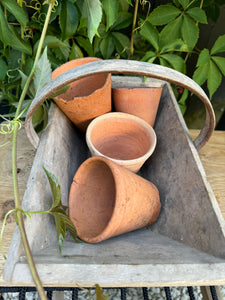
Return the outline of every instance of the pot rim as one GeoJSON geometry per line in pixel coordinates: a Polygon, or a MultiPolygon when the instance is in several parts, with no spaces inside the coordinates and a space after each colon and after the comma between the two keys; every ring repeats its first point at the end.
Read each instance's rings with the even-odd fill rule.
{"type": "Polygon", "coordinates": [[[115,162],[116,163],[123,166],[141,163],[149,158],[154,151],[157,143],[157,137],[155,132],[152,126],[142,119],[136,116],[127,113],[119,112],[109,112],[111,113],[107,113],[95,118],[91,122],[88,126],[86,133],[86,142],[89,148],[90,149],[94,149],[94,150],[98,156],[104,157],[115,162]],[[147,152],[143,155],[139,157],[132,159],[125,160],[121,159],[115,159],[111,157],[105,155],[98,151],[93,144],[91,140],[91,133],[93,128],[97,122],[102,120],[103,119],[113,118],[115,117],[121,117],[127,119],[132,120],[139,124],[146,129],[146,131],[151,139],[150,147],[149,148],[147,152]]]}
{"type": "MultiPolygon", "coordinates": [[[[89,165],[93,163],[101,161],[110,171],[113,177],[114,184],[115,190],[114,206],[112,212],[112,213],[107,223],[101,232],[96,235],[97,236],[91,237],[82,236],[79,236],[79,232],[78,231],[78,235],[82,241],[89,243],[97,243],[101,242],[105,240],[107,236],[111,236],[111,232],[116,231],[115,224],[117,224],[118,229],[120,225],[117,220],[123,219],[124,213],[120,210],[122,210],[124,206],[119,206],[119,204],[120,195],[118,193],[118,189],[121,190],[120,186],[123,186],[123,179],[122,181],[120,176],[118,179],[118,173],[121,171],[118,169],[123,168],[111,160],[105,157],[99,156],[95,156],[89,158],[85,161],[83,163],[78,169],[74,177],[80,172],[89,165]],[[118,211],[118,205],[119,209],[118,211]]],[[[70,190],[69,201],[69,217],[71,216],[70,209],[70,202],[72,202],[73,201],[70,195],[71,195],[71,191],[70,190]]],[[[130,172],[133,174],[131,171],[127,170],[124,171],[130,172]]]]}
{"type": "MultiPolygon", "coordinates": [[[[62,66],[69,65],[75,61],[89,61],[83,64],[80,64],[63,72],[58,75],[54,77],[52,76],[52,80],[57,77],[62,76],[63,76],[63,74],[82,65],[90,63],[97,61],[99,61],[102,59],[95,57],[82,57],[84,58],[79,58],[68,61],[56,68],[52,73],[52,75],[53,75],[56,70],[59,70],[64,67],[62,66]]],[[[82,98],[89,97],[95,94],[96,93],[98,93],[98,91],[104,89],[105,87],[108,83],[108,81],[111,81],[111,73],[106,73],[108,72],[104,73],[106,76],[106,78],[103,85],[99,88],[95,90],[91,93],[87,95],[83,96],[78,96],[72,97],[74,98],[70,100],[66,100],[60,97],[60,95],[52,98],[57,102],[58,101],[60,101],[64,103],[72,102],[78,99],[78,98],[82,98]]],[[[70,82],[72,83],[76,81],[78,81],[77,80],[70,82]]],[[[98,74],[96,74],[94,75],[97,76],[98,74]]],[[[99,74],[100,75],[102,75],[103,74],[99,74]]],[[[68,85],[70,85],[69,83],[68,85]]]]}

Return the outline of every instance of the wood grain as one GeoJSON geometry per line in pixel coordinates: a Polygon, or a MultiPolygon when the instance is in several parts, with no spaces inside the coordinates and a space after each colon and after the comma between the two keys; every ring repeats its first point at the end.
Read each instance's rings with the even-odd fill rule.
{"type": "MultiPolygon", "coordinates": [[[[0,226],[2,229],[2,224],[5,214],[10,210],[14,208],[14,200],[12,176],[11,159],[11,143],[1,148],[0,149],[0,213],[0,226]]],[[[26,136],[24,128],[22,128],[18,134],[18,143],[17,147],[18,159],[18,171],[19,193],[21,202],[23,196],[35,153],[36,152],[30,143],[26,136]]],[[[3,238],[3,249],[5,253],[7,253],[11,240],[13,232],[15,228],[15,220],[13,215],[9,215],[7,219],[5,230],[3,238]]],[[[10,286],[11,284],[5,282],[2,278],[2,274],[4,267],[5,260],[2,255],[0,255],[0,286],[10,286]]],[[[0,145],[4,144],[11,137],[3,135],[0,135],[0,145]]]]}
{"type": "MultiPolygon", "coordinates": [[[[225,178],[225,163],[224,159],[225,155],[225,132],[215,131],[214,132],[210,140],[200,151],[200,157],[207,175],[208,180],[212,187],[224,218],[225,218],[225,184],[224,186],[225,178]]],[[[2,225],[2,220],[6,211],[13,208],[13,193],[11,169],[11,147],[9,145],[0,149],[0,177],[1,187],[0,185],[1,197],[0,205],[1,216],[0,225],[2,225]]],[[[24,128],[19,132],[18,147],[18,172],[21,200],[25,189],[27,180],[32,164],[33,159],[35,152],[33,148],[29,143],[24,132],[24,128]]],[[[4,250],[7,252],[15,225],[14,218],[9,217],[6,228],[3,242],[4,250]]],[[[2,273],[4,266],[4,260],[1,255],[0,262],[0,286],[7,286],[16,285],[2,280],[2,273]]],[[[199,132],[198,130],[191,130],[191,135],[193,138],[197,136],[199,132]]],[[[6,136],[0,136],[0,144],[3,144],[6,140],[6,136]]],[[[225,282],[216,281],[209,283],[213,285],[220,284],[225,284],[225,282]]],[[[20,283],[20,285],[28,285],[25,282],[24,283],[20,283]]],[[[202,282],[201,285],[210,284],[202,282]]]]}
{"type": "MultiPolygon", "coordinates": [[[[200,148],[199,154],[209,182],[213,190],[221,211],[225,220],[225,131],[215,131],[214,132],[209,142],[201,149],[200,148]]],[[[199,130],[191,130],[191,135],[194,139],[198,134],[199,130]]]]}

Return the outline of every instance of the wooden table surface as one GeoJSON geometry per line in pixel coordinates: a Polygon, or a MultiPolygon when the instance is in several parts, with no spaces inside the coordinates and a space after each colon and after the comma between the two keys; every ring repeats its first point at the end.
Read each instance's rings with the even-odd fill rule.
{"type": "MultiPolygon", "coordinates": [[[[202,163],[205,169],[208,180],[211,185],[217,200],[223,216],[225,219],[225,131],[215,131],[210,140],[199,152],[202,163]]],[[[11,163],[11,144],[0,148],[0,214],[0,227],[2,227],[2,222],[6,213],[10,210],[14,208],[11,163]]],[[[18,174],[20,191],[19,189],[21,200],[23,195],[35,153],[35,151],[27,139],[23,129],[19,131],[18,146],[18,174]]],[[[11,238],[15,225],[14,217],[9,215],[7,222],[3,239],[3,248],[6,254],[9,247],[11,238]]],[[[12,286],[12,283],[4,281],[2,275],[4,267],[4,260],[2,256],[0,256],[0,286],[12,286]]],[[[0,146],[8,139],[5,135],[0,135],[0,146]]],[[[193,138],[198,134],[199,130],[191,130],[190,132],[193,138]]],[[[211,285],[217,285],[213,281],[211,285]]]]}

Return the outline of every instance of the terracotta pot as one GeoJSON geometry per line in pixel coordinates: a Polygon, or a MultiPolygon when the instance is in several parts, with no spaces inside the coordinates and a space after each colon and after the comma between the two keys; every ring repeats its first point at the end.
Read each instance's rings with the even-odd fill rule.
{"type": "Polygon", "coordinates": [[[153,127],[154,125],[156,116],[161,95],[162,91],[162,88],[136,88],[133,87],[129,88],[113,88],[112,90],[113,100],[115,111],[129,113],[137,116],[141,118],[147,122],[153,127]]]}
{"type": "Polygon", "coordinates": [[[86,141],[92,155],[93,156],[104,156],[125,167],[134,172],[137,172],[154,151],[156,144],[156,135],[152,127],[146,122],[138,117],[124,113],[112,112],[98,117],[89,124],[86,134],[86,141]]]}
{"type": "Polygon", "coordinates": [[[137,175],[107,159],[102,157],[92,157],[85,161],[79,168],[74,177],[69,196],[69,217],[76,227],[78,235],[82,240],[91,243],[97,243],[112,237],[147,226],[156,221],[160,211],[160,202],[158,189],[152,183],[137,175]]]}
{"type": "MultiPolygon", "coordinates": [[[[111,111],[111,74],[106,73],[104,74],[98,74],[86,77],[75,81],[70,84],[70,88],[65,93],[58,96],[53,99],[60,108],[67,116],[80,130],[85,131],[88,125],[92,119],[100,115],[111,111]]],[[[62,65],[53,71],[52,76],[53,79],[63,73],[71,69],[84,64],[95,61],[100,60],[100,59],[93,57],[87,57],[70,61],[62,65]]]]}

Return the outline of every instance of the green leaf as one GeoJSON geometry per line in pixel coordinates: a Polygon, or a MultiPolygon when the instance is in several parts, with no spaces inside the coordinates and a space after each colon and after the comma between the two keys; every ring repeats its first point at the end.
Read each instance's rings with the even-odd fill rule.
{"type": "Polygon", "coordinates": [[[189,4],[189,0],[179,0],[179,2],[183,8],[184,9],[186,9],[187,8],[189,4]]]}
{"type": "Polygon", "coordinates": [[[221,83],[222,79],[222,75],[215,63],[211,60],[210,59],[209,68],[207,84],[208,90],[209,90],[210,98],[211,99],[213,95],[218,88],[221,83]]]}
{"type": "Polygon", "coordinates": [[[96,296],[96,300],[107,300],[108,298],[108,296],[105,296],[103,293],[103,289],[97,284],[95,284],[95,290],[96,296]]]}
{"type": "Polygon", "coordinates": [[[32,53],[32,49],[30,44],[26,42],[18,35],[13,26],[8,24],[5,18],[5,16],[1,7],[0,5],[0,39],[4,44],[6,46],[10,46],[14,49],[18,50],[24,53],[31,55],[32,53]]]}
{"type": "Polygon", "coordinates": [[[67,230],[68,230],[71,235],[76,242],[78,241],[77,238],[77,231],[74,225],[68,216],[64,214],[59,215],[61,216],[62,222],[64,222],[66,229],[67,230]]]}
{"type": "Polygon", "coordinates": [[[201,85],[207,80],[209,68],[209,64],[205,64],[205,65],[198,67],[195,71],[193,75],[193,80],[199,84],[200,85],[201,85]]]}
{"type": "Polygon", "coordinates": [[[179,17],[167,25],[166,25],[160,33],[160,38],[159,43],[161,48],[166,45],[167,45],[180,38],[181,36],[182,18],[183,17],[179,17]]]}
{"type": "Polygon", "coordinates": [[[174,54],[164,54],[160,56],[170,64],[172,68],[180,72],[184,73],[185,71],[185,63],[182,57],[179,56],[174,54]]]}
{"type": "Polygon", "coordinates": [[[142,36],[151,43],[156,50],[157,52],[159,49],[159,34],[157,30],[151,23],[147,21],[142,27],[140,31],[141,36],[142,36]]]}
{"type": "Polygon", "coordinates": [[[62,61],[64,61],[62,62],[68,61],[69,56],[70,52],[70,45],[68,40],[65,40],[63,43],[65,44],[62,46],[52,48],[52,50],[56,56],[58,58],[62,61]]]}
{"type": "Polygon", "coordinates": [[[77,231],[73,223],[67,215],[65,211],[66,207],[62,208],[60,207],[56,207],[52,209],[51,208],[50,213],[54,216],[56,224],[57,236],[59,241],[59,245],[61,248],[64,239],[65,237],[66,230],[68,230],[71,235],[76,242],[80,242],[77,238],[77,231]],[[61,237],[60,235],[61,233],[61,237]]]}
{"type": "MultiPolygon", "coordinates": [[[[35,88],[34,83],[32,80],[31,83],[30,82],[27,94],[32,98],[34,98],[35,94],[35,88]]],[[[21,78],[22,79],[21,82],[21,89],[23,90],[24,87],[28,78],[29,77],[20,70],[18,70],[21,78]]]]}
{"type": "Polygon", "coordinates": [[[53,201],[52,206],[53,209],[61,204],[61,197],[60,186],[58,181],[57,178],[44,167],[43,168],[46,174],[51,188],[53,201]]]}
{"type": "Polygon", "coordinates": [[[196,65],[197,67],[202,66],[209,63],[210,59],[210,57],[209,50],[205,48],[205,49],[202,50],[199,55],[198,60],[196,65]]]}
{"type": "Polygon", "coordinates": [[[59,17],[59,22],[62,33],[62,40],[65,40],[69,38],[76,32],[78,25],[78,14],[76,6],[71,2],[66,0],[63,0],[62,5],[62,6],[59,17]]]}
{"type": "Polygon", "coordinates": [[[43,119],[44,114],[44,110],[41,104],[35,111],[32,117],[32,122],[33,126],[38,126],[36,125],[40,124],[43,119]]]}
{"type": "Polygon", "coordinates": [[[161,57],[159,57],[160,66],[161,65],[166,67],[170,67],[169,63],[164,59],[161,57]]]}
{"type": "Polygon", "coordinates": [[[111,27],[111,29],[112,31],[119,30],[123,29],[131,25],[133,20],[133,15],[131,13],[127,12],[120,11],[118,15],[116,20],[111,27]]]}
{"type": "Polygon", "coordinates": [[[66,93],[66,92],[70,87],[70,85],[66,85],[68,86],[65,86],[61,88],[52,94],[51,93],[51,98],[54,98],[62,94],[66,93]]]}
{"type": "Polygon", "coordinates": [[[147,51],[142,59],[142,61],[151,62],[153,62],[156,58],[157,57],[155,52],[151,51],[148,51],[148,53],[147,51]]]}
{"type": "Polygon", "coordinates": [[[84,57],[83,53],[79,46],[73,41],[73,42],[69,56],[69,60],[71,60],[84,57]]]}
{"type": "Polygon", "coordinates": [[[65,239],[66,233],[66,227],[63,221],[62,220],[61,215],[57,213],[53,212],[50,213],[54,216],[54,217],[56,228],[58,243],[58,245],[60,253],[62,253],[62,245],[65,239]]]}
{"type": "Polygon", "coordinates": [[[79,37],[75,37],[75,39],[81,48],[82,48],[87,52],[88,56],[92,57],[94,56],[94,52],[92,46],[92,44],[91,44],[89,39],[87,38],[81,37],[83,36],[77,36],[79,37]]]}
{"type": "Polygon", "coordinates": [[[90,42],[92,43],[94,35],[95,35],[99,36],[98,31],[98,27],[101,21],[102,16],[102,12],[101,3],[99,0],[84,0],[83,9],[83,16],[87,18],[88,37],[89,37],[90,42]]]}
{"type": "Polygon", "coordinates": [[[102,6],[105,12],[106,16],[106,31],[108,31],[109,27],[116,21],[118,14],[119,4],[119,0],[113,0],[115,1],[107,0],[103,0],[102,2],[102,6]]]}
{"type": "Polygon", "coordinates": [[[213,56],[211,57],[212,59],[217,65],[225,77],[225,58],[223,57],[213,56]]]}
{"type": "Polygon", "coordinates": [[[52,72],[50,63],[47,56],[47,49],[46,47],[38,62],[37,63],[34,73],[34,77],[33,77],[35,89],[35,92],[38,93],[47,83],[51,81],[52,76],[52,72]]]}
{"type": "Polygon", "coordinates": [[[221,35],[223,36],[219,36],[217,40],[215,42],[212,48],[210,54],[211,52],[211,55],[218,53],[223,52],[225,51],[225,35],[221,35]]]}
{"type": "Polygon", "coordinates": [[[197,21],[203,24],[207,24],[207,17],[205,13],[205,11],[198,7],[193,7],[195,8],[191,8],[186,11],[186,13],[196,21],[197,21]]]}
{"type": "Polygon", "coordinates": [[[110,58],[115,48],[114,46],[113,39],[111,34],[109,34],[106,38],[102,39],[101,43],[100,44],[100,50],[104,59],[106,59],[110,58]]]}
{"type": "Polygon", "coordinates": [[[126,57],[127,52],[128,53],[130,45],[130,41],[128,37],[125,35],[119,32],[113,32],[112,35],[114,44],[118,53],[123,57],[126,57]]]}
{"type": "MultiPolygon", "coordinates": [[[[129,5],[133,6],[132,1],[133,0],[126,0],[126,1],[129,5]]],[[[125,1],[124,0],[124,2],[125,2],[125,1]]]]}
{"type": "Polygon", "coordinates": [[[188,93],[189,93],[187,89],[184,89],[184,90],[181,97],[178,102],[179,107],[181,111],[182,115],[184,115],[187,109],[186,101],[188,97],[188,93]]]}
{"type": "Polygon", "coordinates": [[[4,7],[13,15],[22,26],[26,26],[26,25],[28,22],[28,15],[26,10],[21,7],[20,6],[15,0],[2,0],[1,2],[4,7]]]}
{"type": "Polygon", "coordinates": [[[151,12],[149,18],[148,16],[148,21],[154,25],[164,25],[175,19],[177,16],[181,14],[181,11],[177,8],[174,6],[170,4],[165,4],[167,5],[160,5],[151,12]]]}
{"type": "Polygon", "coordinates": [[[195,21],[191,18],[187,16],[184,15],[183,19],[182,32],[183,39],[188,46],[190,50],[192,50],[196,44],[199,37],[199,29],[196,25],[195,21]]]}
{"type": "MultiPolygon", "coordinates": [[[[55,36],[47,35],[46,35],[42,48],[46,48],[46,47],[50,48],[67,47],[68,47],[68,44],[67,43],[62,41],[56,37],[55,36]]],[[[34,52],[36,53],[40,40],[39,40],[35,43],[34,48],[34,52]]]]}
{"type": "Polygon", "coordinates": [[[1,58],[0,59],[0,80],[4,80],[7,74],[7,65],[5,61],[1,58]]]}
{"type": "Polygon", "coordinates": [[[189,50],[187,46],[182,39],[178,39],[176,40],[171,43],[164,45],[160,52],[162,53],[178,51],[181,52],[189,52],[189,50]]]}

